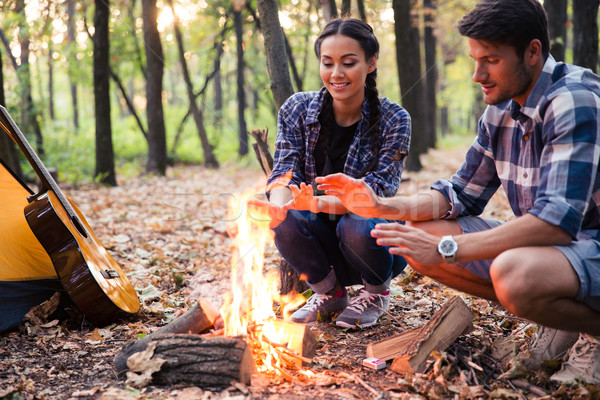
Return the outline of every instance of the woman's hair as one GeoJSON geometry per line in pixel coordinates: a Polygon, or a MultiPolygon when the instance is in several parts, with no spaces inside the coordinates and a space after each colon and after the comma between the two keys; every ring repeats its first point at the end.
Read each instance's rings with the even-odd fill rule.
{"type": "Polygon", "coordinates": [[[473,39],[486,41],[496,45],[505,44],[514,47],[518,56],[522,59],[525,51],[532,40],[537,39],[541,42],[543,58],[547,60],[550,50],[547,16],[539,0],[481,0],[474,9],[461,18],[458,24],[458,30],[461,35],[473,39]]]}
{"type": "MultiPolygon", "coordinates": [[[[373,57],[377,57],[379,52],[379,43],[374,34],[372,27],[365,22],[361,20],[353,18],[339,18],[331,21],[327,24],[315,42],[314,49],[318,59],[321,55],[321,45],[324,39],[330,36],[338,34],[349,37],[357,41],[364,52],[367,61],[373,57]]],[[[381,107],[376,83],[377,69],[367,75],[365,85],[366,90],[365,95],[370,106],[369,133],[373,150],[376,155],[378,154],[380,145],[379,140],[379,125],[381,113],[381,107]]],[[[326,155],[329,150],[329,138],[334,122],[333,103],[333,99],[330,93],[326,90],[321,113],[321,130],[319,141],[322,141],[326,155]]]]}

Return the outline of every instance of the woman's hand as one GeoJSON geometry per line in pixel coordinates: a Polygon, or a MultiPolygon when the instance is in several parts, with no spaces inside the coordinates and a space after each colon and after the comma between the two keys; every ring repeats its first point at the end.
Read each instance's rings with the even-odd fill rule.
{"type": "Polygon", "coordinates": [[[366,218],[370,218],[381,217],[379,209],[380,204],[380,200],[371,187],[369,187],[362,179],[355,179],[341,173],[337,173],[328,176],[316,178],[317,189],[322,190],[328,195],[336,196],[341,201],[348,211],[366,218]]]}
{"type": "Polygon", "coordinates": [[[298,186],[291,186],[289,187],[292,193],[293,199],[291,206],[291,208],[298,210],[305,210],[309,211],[313,213],[319,213],[319,201],[318,197],[314,195],[314,193],[312,185],[306,185],[303,181],[298,188],[298,186]]]}
{"type": "Polygon", "coordinates": [[[260,219],[270,219],[269,228],[274,229],[285,220],[288,210],[292,208],[293,201],[288,202],[281,207],[267,201],[256,199],[251,199],[247,201],[248,210],[253,218],[260,219]]]}

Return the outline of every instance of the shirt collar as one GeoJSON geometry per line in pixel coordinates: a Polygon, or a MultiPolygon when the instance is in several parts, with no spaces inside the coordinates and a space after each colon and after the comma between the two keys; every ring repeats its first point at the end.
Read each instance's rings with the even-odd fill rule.
{"type": "Polygon", "coordinates": [[[543,67],[542,71],[535,84],[531,92],[522,107],[516,101],[511,100],[510,110],[511,116],[514,120],[523,122],[527,118],[533,118],[540,100],[545,94],[552,83],[552,75],[557,64],[554,58],[550,55],[549,55],[543,67]]]}

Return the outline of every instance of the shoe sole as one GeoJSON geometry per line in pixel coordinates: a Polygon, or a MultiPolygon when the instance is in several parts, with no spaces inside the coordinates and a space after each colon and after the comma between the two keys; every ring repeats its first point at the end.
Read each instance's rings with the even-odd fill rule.
{"type": "Polygon", "coordinates": [[[337,326],[345,328],[358,328],[358,329],[370,327],[376,325],[378,321],[377,320],[373,322],[368,324],[360,324],[362,325],[354,324],[350,324],[343,321],[336,321],[336,326],[337,326]]]}

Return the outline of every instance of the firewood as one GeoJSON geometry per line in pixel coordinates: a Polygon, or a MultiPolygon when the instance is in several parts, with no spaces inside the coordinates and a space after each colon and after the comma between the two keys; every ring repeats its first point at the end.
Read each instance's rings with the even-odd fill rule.
{"type": "Polygon", "coordinates": [[[269,149],[268,138],[268,129],[255,129],[250,132],[252,138],[253,136],[257,143],[252,144],[257,159],[266,176],[269,176],[273,168],[273,158],[271,154],[269,149]]]}
{"type": "Polygon", "coordinates": [[[184,384],[207,388],[228,387],[232,381],[237,381],[243,384],[249,384],[251,377],[255,370],[251,349],[243,339],[220,337],[208,338],[195,334],[169,334],[153,335],[148,346],[155,345],[151,360],[160,360],[162,364],[159,370],[152,374],[152,383],[158,385],[165,385],[184,384]]]}
{"type": "Polygon", "coordinates": [[[373,357],[388,361],[394,359],[390,368],[396,372],[405,373],[424,372],[429,356],[433,350],[441,351],[445,349],[464,332],[472,328],[473,314],[463,300],[458,296],[454,296],[443,305],[425,325],[404,332],[396,336],[372,343],[367,346],[367,357],[373,357]]]}
{"type": "Polygon", "coordinates": [[[177,334],[194,333],[198,334],[206,331],[213,326],[218,316],[218,311],[209,303],[203,299],[199,299],[198,304],[196,304],[188,311],[170,323],[160,328],[149,335],[138,340],[132,341],[124,345],[120,352],[115,356],[114,361],[117,372],[120,374],[127,370],[127,359],[135,353],[143,351],[148,345],[154,336],[162,334],[177,333],[177,334]]]}
{"type": "Polygon", "coordinates": [[[314,335],[307,324],[302,324],[280,320],[274,321],[276,330],[284,332],[283,342],[290,351],[290,355],[295,358],[295,361],[298,366],[310,364],[311,360],[315,354],[315,343],[316,341],[314,335]]]}

